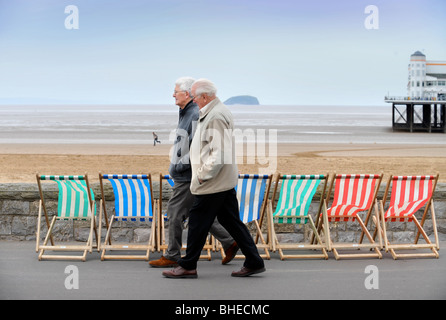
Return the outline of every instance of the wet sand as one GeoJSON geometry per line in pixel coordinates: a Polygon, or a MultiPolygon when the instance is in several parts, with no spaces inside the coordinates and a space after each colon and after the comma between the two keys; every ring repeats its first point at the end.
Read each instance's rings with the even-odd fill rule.
{"type": "MultiPolygon", "coordinates": [[[[309,144],[290,143],[277,145],[277,156],[272,155],[263,160],[259,159],[249,164],[247,157],[238,159],[240,173],[274,173],[279,172],[284,174],[367,173],[384,173],[386,177],[391,174],[402,175],[420,175],[440,173],[440,181],[446,182],[446,149],[445,145],[379,144],[343,144],[327,143],[309,144]]],[[[146,173],[151,173],[156,181],[160,173],[166,174],[169,166],[169,152],[171,145],[162,144],[155,147],[149,144],[129,145],[108,144],[104,145],[86,144],[14,144],[0,144],[0,183],[35,183],[35,173],[46,174],[81,174],[88,173],[91,180],[96,181],[99,172],[106,173],[125,173],[129,174],[146,173]]]]}

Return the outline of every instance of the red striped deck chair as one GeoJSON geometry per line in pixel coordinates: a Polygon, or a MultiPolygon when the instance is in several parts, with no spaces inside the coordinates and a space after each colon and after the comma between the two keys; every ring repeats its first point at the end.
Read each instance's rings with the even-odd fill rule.
{"type": "MultiPolygon", "coordinates": [[[[167,250],[168,246],[166,242],[166,231],[165,224],[168,220],[167,213],[163,213],[162,199],[163,189],[163,185],[166,188],[174,188],[174,181],[170,175],[166,175],[160,174],[160,186],[158,214],[157,235],[158,251],[163,250],[163,254],[165,254],[165,250],[167,250]]],[[[203,248],[206,253],[200,256],[200,259],[204,259],[210,261],[212,260],[212,252],[216,250],[215,245],[215,240],[210,234],[203,248]]],[[[183,245],[181,249],[186,251],[187,245],[183,245]]],[[[187,219],[184,224],[187,225],[187,219]]]]}
{"type": "Polygon", "coordinates": [[[36,175],[41,201],[40,199],[37,227],[36,250],[39,254],[37,259],[58,260],[77,260],[86,261],[87,252],[92,252],[93,246],[93,233],[95,233],[96,241],[96,245],[98,242],[98,238],[95,219],[96,215],[93,190],[90,188],[87,174],[83,175],[72,175],[68,176],[62,175],[40,175],[36,175]],[[63,221],[81,221],[85,221],[89,222],[90,227],[89,235],[86,243],[73,245],[69,244],[55,245],[54,241],[53,232],[56,224],[61,225],[63,221]],[[57,183],[58,189],[58,200],[57,213],[52,218],[50,223],[49,212],[49,208],[45,201],[44,192],[41,184],[45,181],[53,181],[57,183]],[[48,231],[42,245],[40,244],[42,211],[43,211],[48,231]],[[45,250],[58,251],[82,252],[82,255],[73,255],[45,254],[45,250]]]}
{"type": "Polygon", "coordinates": [[[386,252],[390,251],[394,259],[409,257],[430,257],[439,258],[439,243],[433,199],[433,196],[439,176],[438,174],[435,176],[391,176],[388,182],[384,198],[380,203],[382,227],[386,252]],[[387,231],[386,223],[390,224],[393,222],[414,222],[417,231],[413,244],[407,243],[391,244],[387,236],[387,231]],[[431,210],[432,224],[435,243],[432,243],[423,227],[429,210],[431,210]],[[406,254],[396,253],[396,250],[409,250],[411,249],[431,249],[430,253],[410,253],[406,254]],[[387,211],[384,211],[384,207],[390,187],[392,185],[390,202],[387,211]],[[420,222],[415,215],[418,211],[419,213],[424,206],[424,210],[420,222]],[[424,244],[418,242],[421,233],[426,243],[424,244]]]}
{"type": "MultiPolygon", "coordinates": [[[[269,254],[270,244],[265,240],[261,229],[265,216],[267,204],[267,200],[270,190],[272,175],[244,174],[239,174],[238,183],[236,187],[237,197],[239,205],[239,215],[242,222],[246,224],[252,224],[255,229],[255,241],[257,248],[264,251],[261,257],[270,260],[270,252],[269,254]]],[[[267,231],[267,241],[271,238],[269,225],[267,231]]],[[[235,259],[240,259],[245,258],[244,255],[235,255],[235,259]]],[[[224,250],[221,249],[222,257],[225,258],[224,250]]]]}
{"type": "Polygon", "coordinates": [[[367,227],[373,210],[374,214],[373,220],[376,227],[380,229],[379,216],[377,202],[377,193],[381,183],[383,174],[380,175],[335,175],[332,180],[328,193],[327,200],[325,201],[323,222],[324,230],[327,233],[328,245],[329,250],[333,252],[337,260],[341,258],[353,258],[372,257],[383,258],[380,250],[382,246],[381,234],[379,238],[379,243],[375,242],[367,227]],[[359,224],[362,231],[358,243],[333,243],[330,233],[330,224],[335,223],[337,226],[339,222],[355,222],[356,220],[359,224]],[[339,254],[339,249],[359,249],[364,248],[373,249],[374,253],[339,254]],[[331,207],[327,209],[330,197],[333,183],[335,187],[333,202],[331,207]],[[366,212],[365,222],[358,214],[366,212]],[[368,237],[369,243],[363,243],[364,234],[368,237]]]}
{"type": "Polygon", "coordinates": [[[319,258],[328,259],[327,248],[327,244],[323,242],[317,229],[318,220],[321,212],[328,179],[328,175],[278,175],[275,180],[275,185],[272,199],[268,204],[268,214],[272,232],[272,245],[273,251],[279,250],[281,260],[288,258],[319,258]],[[307,237],[307,241],[292,243],[280,243],[275,230],[274,224],[292,224],[309,225],[312,234],[307,237]],[[310,206],[319,187],[320,189],[320,198],[315,223],[310,213],[310,206]],[[274,213],[272,208],[272,204],[275,200],[276,192],[280,183],[281,185],[279,198],[274,213]],[[283,250],[306,250],[308,253],[292,254],[284,254],[283,250]],[[317,250],[319,253],[312,253],[311,250],[317,250]]]}
{"type": "Polygon", "coordinates": [[[142,260],[149,261],[150,251],[155,252],[155,239],[156,209],[157,204],[153,197],[153,192],[151,175],[139,174],[135,175],[117,174],[104,174],[99,173],[99,178],[102,196],[100,208],[99,221],[100,227],[104,218],[107,231],[104,241],[100,246],[101,254],[101,260],[142,260]],[[139,226],[145,228],[149,227],[147,222],[151,222],[150,232],[147,243],[130,243],[127,241],[112,241],[112,232],[114,223],[125,225],[133,229],[139,226]],[[115,200],[114,203],[114,214],[109,218],[105,201],[104,182],[112,186],[115,200]],[[111,251],[118,251],[122,254],[112,254],[111,251]],[[141,254],[136,254],[137,251],[141,251],[141,254]]]}

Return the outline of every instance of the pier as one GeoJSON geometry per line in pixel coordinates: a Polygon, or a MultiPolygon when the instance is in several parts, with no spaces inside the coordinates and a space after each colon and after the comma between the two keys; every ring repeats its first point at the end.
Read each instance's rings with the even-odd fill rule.
{"type": "Polygon", "coordinates": [[[408,98],[390,97],[385,97],[385,102],[392,103],[392,121],[393,131],[426,132],[433,132],[446,133],[446,100],[427,99],[413,100],[408,98]]]}

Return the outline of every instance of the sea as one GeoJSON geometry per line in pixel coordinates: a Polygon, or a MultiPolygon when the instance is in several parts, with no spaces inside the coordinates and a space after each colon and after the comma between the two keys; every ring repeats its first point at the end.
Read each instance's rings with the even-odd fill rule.
{"type": "MultiPolygon", "coordinates": [[[[152,144],[154,131],[163,143],[173,143],[173,133],[178,122],[179,108],[174,105],[0,105],[0,143],[73,144],[152,144]]],[[[435,133],[422,133],[392,132],[392,108],[390,104],[381,106],[313,106],[291,105],[233,105],[229,107],[234,117],[235,128],[245,136],[257,139],[277,139],[277,143],[335,143],[432,144],[446,144],[446,135],[435,133]]]]}

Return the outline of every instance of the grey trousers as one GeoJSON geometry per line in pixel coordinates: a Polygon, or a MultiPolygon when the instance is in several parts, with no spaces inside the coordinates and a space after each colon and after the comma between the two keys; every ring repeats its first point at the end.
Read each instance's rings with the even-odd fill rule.
{"type": "MultiPolygon", "coordinates": [[[[181,258],[182,237],[184,221],[189,217],[189,212],[194,203],[195,197],[190,191],[190,182],[185,183],[175,182],[172,195],[168,203],[167,210],[167,215],[169,222],[168,248],[165,257],[170,260],[177,261],[181,258]]],[[[224,250],[228,249],[234,242],[234,240],[222,225],[221,225],[216,218],[210,230],[210,232],[215,238],[221,242],[224,250]]]]}

